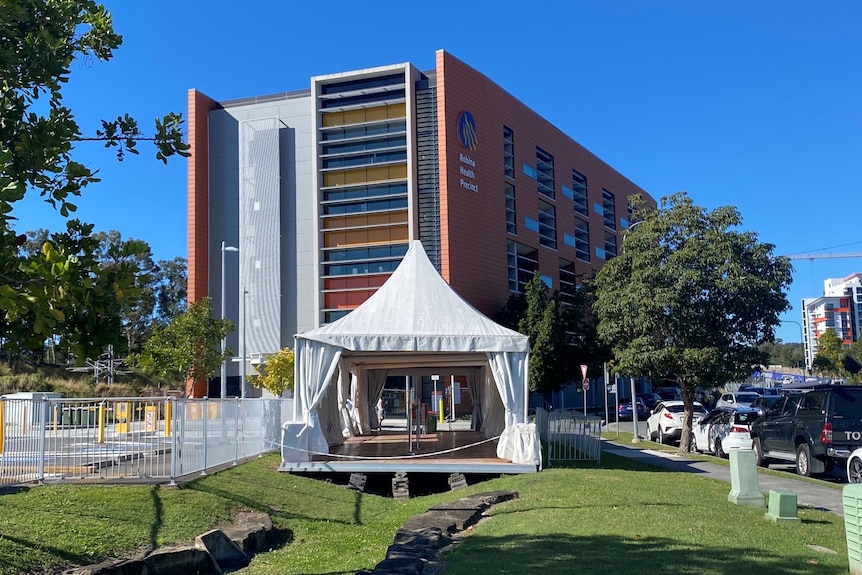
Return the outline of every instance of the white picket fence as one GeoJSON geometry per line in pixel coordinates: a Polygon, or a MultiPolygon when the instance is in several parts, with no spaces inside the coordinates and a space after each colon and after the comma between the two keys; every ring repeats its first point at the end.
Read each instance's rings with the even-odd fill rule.
{"type": "Polygon", "coordinates": [[[553,410],[549,411],[542,408],[536,408],[536,423],[541,439],[545,444],[547,455],[547,467],[552,467],[554,462],[591,460],[600,463],[601,459],[601,418],[594,416],[586,416],[574,410],[553,410]]]}
{"type": "Polygon", "coordinates": [[[0,486],[56,480],[99,479],[168,479],[172,482],[191,474],[205,474],[208,470],[281,449],[281,423],[292,416],[292,399],[191,399],[153,397],[147,398],[72,399],[56,398],[18,399],[0,398],[0,486]]]}

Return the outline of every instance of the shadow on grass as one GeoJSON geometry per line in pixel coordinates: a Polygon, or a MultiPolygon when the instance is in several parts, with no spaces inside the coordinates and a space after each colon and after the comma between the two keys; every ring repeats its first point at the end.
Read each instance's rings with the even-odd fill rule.
{"type": "Polygon", "coordinates": [[[820,575],[847,573],[847,564],[831,556],[822,562],[817,555],[776,555],[755,547],[741,548],[728,548],[709,545],[709,540],[697,545],[685,544],[675,540],[657,537],[629,538],[614,536],[597,536],[579,537],[566,534],[488,536],[475,534],[467,538],[443,557],[446,575],[473,573],[522,574],[526,572],[542,573],[542,575],[565,574],[576,572],[597,575],[643,572],[659,572],[665,575],[689,575],[693,573],[721,575],[737,575],[741,573],[768,573],[772,575],[797,575],[801,573],[820,575]]]}
{"type": "MultiPolygon", "coordinates": [[[[586,469],[607,469],[633,471],[666,472],[673,472],[681,470],[679,469],[673,469],[663,466],[658,462],[662,460],[657,456],[644,456],[643,459],[634,459],[618,455],[608,451],[602,451],[600,464],[595,461],[555,461],[549,468],[586,469]]],[[[683,461],[677,463],[683,465],[683,461]]]]}
{"type": "MultiPolygon", "coordinates": [[[[354,522],[330,517],[313,517],[309,515],[296,513],[289,513],[271,506],[262,504],[251,497],[241,495],[237,493],[214,487],[209,484],[201,482],[193,482],[185,486],[185,488],[204,492],[235,503],[245,508],[265,513],[273,517],[286,520],[294,519],[298,519],[310,521],[318,521],[328,523],[336,523],[346,525],[354,525],[354,522]]],[[[356,501],[355,506],[354,515],[359,516],[360,501],[356,501]]]]}
{"type": "Polygon", "coordinates": [[[159,486],[152,486],[150,489],[150,496],[152,500],[154,518],[149,530],[149,547],[151,551],[157,548],[158,534],[163,524],[163,518],[164,518],[162,501],[159,495],[159,486]]]}

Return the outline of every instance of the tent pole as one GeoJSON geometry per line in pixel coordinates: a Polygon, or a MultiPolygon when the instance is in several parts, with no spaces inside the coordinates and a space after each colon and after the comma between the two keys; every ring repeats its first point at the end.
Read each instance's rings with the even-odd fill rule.
{"type": "Polygon", "coordinates": [[[412,412],[413,408],[412,401],[412,391],[411,387],[412,383],[412,378],[409,374],[405,376],[406,382],[405,392],[406,394],[406,399],[405,403],[407,410],[406,419],[407,423],[408,445],[408,456],[413,454],[412,448],[413,446],[412,431],[412,412]]]}

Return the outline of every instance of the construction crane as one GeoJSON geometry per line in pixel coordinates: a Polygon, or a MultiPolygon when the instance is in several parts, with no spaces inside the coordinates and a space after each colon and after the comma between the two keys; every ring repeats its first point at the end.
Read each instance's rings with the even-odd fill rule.
{"type": "Polygon", "coordinates": [[[812,254],[796,254],[785,256],[789,259],[794,260],[807,260],[822,259],[845,258],[862,258],[862,252],[851,252],[847,253],[834,253],[812,254]]]}

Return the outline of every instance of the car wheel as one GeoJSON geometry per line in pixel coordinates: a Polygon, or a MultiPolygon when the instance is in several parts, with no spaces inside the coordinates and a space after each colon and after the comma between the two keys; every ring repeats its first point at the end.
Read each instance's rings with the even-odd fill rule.
{"type": "Polygon", "coordinates": [[[690,437],[690,441],[689,452],[694,453],[699,453],[699,450],[698,450],[696,438],[693,431],[692,432],[690,437]]]}
{"type": "Polygon", "coordinates": [[[714,444],[714,452],[715,456],[722,459],[726,457],[725,453],[722,446],[721,439],[716,437],[714,444]]]}
{"type": "Polygon", "coordinates": [[[855,484],[862,483],[862,461],[858,458],[852,458],[848,466],[848,483],[853,483],[855,484]]]}
{"type": "Polygon", "coordinates": [[[646,436],[647,440],[651,441],[653,440],[653,436],[649,426],[649,424],[647,421],[646,426],[646,436]]]}
{"type": "Polygon", "coordinates": [[[658,432],[658,441],[661,445],[666,443],[666,438],[661,428],[662,427],[659,427],[658,432]]]}
{"type": "Polygon", "coordinates": [[[755,462],[758,467],[768,467],[768,463],[766,459],[763,454],[760,438],[756,436],[753,440],[753,449],[755,458],[755,462]]]}
{"type": "Polygon", "coordinates": [[[811,477],[811,458],[810,449],[806,442],[802,444],[798,445],[796,451],[796,464],[797,474],[804,477],[811,477]]]}

